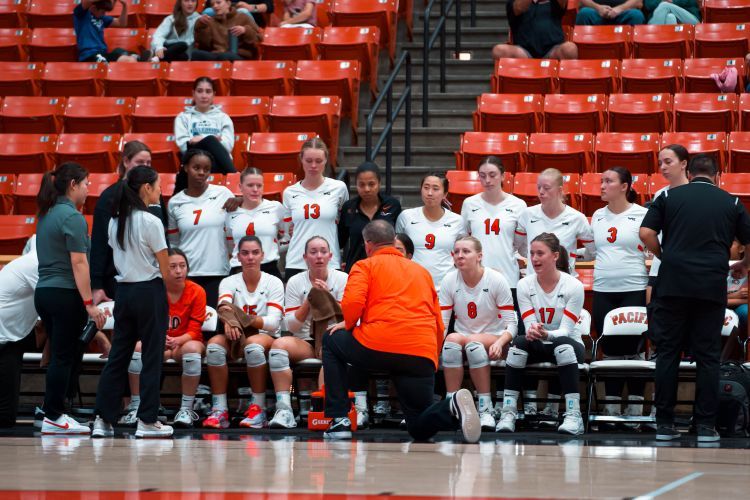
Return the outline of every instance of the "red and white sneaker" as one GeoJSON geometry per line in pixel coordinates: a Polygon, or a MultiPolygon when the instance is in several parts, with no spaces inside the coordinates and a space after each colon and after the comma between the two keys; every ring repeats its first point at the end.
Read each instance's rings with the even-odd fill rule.
{"type": "Polygon", "coordinates": [[[86,425],[81,424],[66,414],[62,414],[59,418],[55,420],[45,417],[42,424],[41,434],[46,435],[54,434],[61,435],[65,434],[82,435],[87,435],[91,433],[91,429],[86,425]]]}
{"type": "Polygon", "coordinates": [[[229,415],[228,410],[213,409],[208,417],[204,421],[202,425],[206,428],[223,429],[228,428],[230,424],[229,419],[229,415]]]}
{"type": "Polygon", "coordinates": [[[268,424],[265,410],[256,404],[251,404],[245,414],[245,418],[239,423],[240,427],[248,428],[261,429],[267,427],[268,424]]]}

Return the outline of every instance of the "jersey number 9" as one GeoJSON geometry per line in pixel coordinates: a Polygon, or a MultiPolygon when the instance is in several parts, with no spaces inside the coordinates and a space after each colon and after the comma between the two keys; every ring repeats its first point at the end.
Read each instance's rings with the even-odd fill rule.
{"type": "Polygon", "coordinates": [[[430,233],[425,236],[425,248],[429,250],[429,249],[433,249],[435,246],[436,241],[436,237],[435,235],[430,233]]]}

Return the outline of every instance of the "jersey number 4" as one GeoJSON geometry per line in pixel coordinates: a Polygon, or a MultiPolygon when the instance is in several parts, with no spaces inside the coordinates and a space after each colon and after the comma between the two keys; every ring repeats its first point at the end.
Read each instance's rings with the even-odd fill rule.
{"type": "Polygon", "coordinates": [[[607,237],[607,241],[610,243],[614,243],[616,241],[617,237],[617,229],[616,227],[612,227],[607,230],[609,234],[609,237],[607,237]]]}
{"type": "Polygon", "coordinates": [[[555,308],[539,308],[538,313],[539,311],[540,322],[546,324],[552,323],[555,313],[555,308]]]}
{"type": "Polygon", "coordinates": [[[305,204],[303,208],[304,208],[304,215],[305,219],[318,219],[320,216],[320,205],[316,204],[305,204]]]}
{"type": "Polygon", "coordinates": [[[250,222],[247,227],[246,230],[246,235],[250,236],[254,236],[255,234],[254,222],[250,222]]]}
{"type": "Polygon", "coordinates": [[[500,224],[499,219],[485,219],[484,223],[485,225],[485,231],[486,235],[490,235],[492,233],[499,236],[500,230],[500,224]]]}

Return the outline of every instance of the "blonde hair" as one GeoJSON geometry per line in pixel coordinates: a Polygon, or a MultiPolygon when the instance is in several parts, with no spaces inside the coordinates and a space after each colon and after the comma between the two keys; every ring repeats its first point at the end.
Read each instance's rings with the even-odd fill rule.
{"type": "Polygon", "coordinates": [[[314,149],[321,150],[325,153],[326,163],[329,159],[329,151],[327,146],[323,140],[317,137],[304,141],[299,154],[299,160],[301,161],[305,151],[308,149],[314,149]]]}
{"type": "Polygon", "coordinates": [[[466,241],[472,243],[476,252],[480,253],[483,251],[481,242],[475,237],[470,235],[462,236],[457,238],[454,244],[462,241],[466,241]]]}
{"type": "Polygon", "coordinates": [[[542,177],[547,177],[552,178],[561,190],[561,199],[563,203],[567,203],[567,197],[563,190],[564,180],[563,174],[559,170],[555,168],[548,168],[539,173],[538,179],[542,177]]]}

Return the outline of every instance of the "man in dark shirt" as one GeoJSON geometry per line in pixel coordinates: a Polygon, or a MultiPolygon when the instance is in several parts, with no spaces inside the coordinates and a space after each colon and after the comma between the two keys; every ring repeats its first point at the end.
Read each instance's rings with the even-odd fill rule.
{"type": "Polygon", "coordinates": [[[641,10],[643,6],[643,0],[580,0],[580,8],[576,17],[576,25],[638,25],[645,24],[645,17],[641,10]]]}
{"type": "MultiPolygon", "coordinates": [[[[726,281],[729,270],[729,251],[735,237],[744,245],[750,244],[750,218],[739,200],[716,186],[717,168],[714,158],[701,154],[692,159],[688,168],[689,184],[670,189],[652,203],[640,229],[640,237],[649,250],[662,261],[659,274],[654,285],[649,310],[649,331],[658,353],[655,376],[656,386],[655,400],[657,427],[657,440],[679,439],[680,433],[674,428],[674,410],[677,394],[679,365],[683,346],[688,345],[697,363],[694,420],[699,442],[719,441],[719,437],[714,428],[718,405],[720,342],[727,300],[726,281]],[[662,235],[661,245],[657,236],[660,231],[662,235]]],[[[742,260],[737,267],[738,272],[746,272],[746,263],[742,260]]]]}
{"type": "Polygon", "coordinates": [[[493,57],[498,58],[536,58],[559,59],[576,59],[578,54],[576,45],[572,42],[565,42],[561,22],[567,6],[567,0],[508,0],[506,7],[514,45],[508,44],[497,44],[493,49],[493,57]]]}

